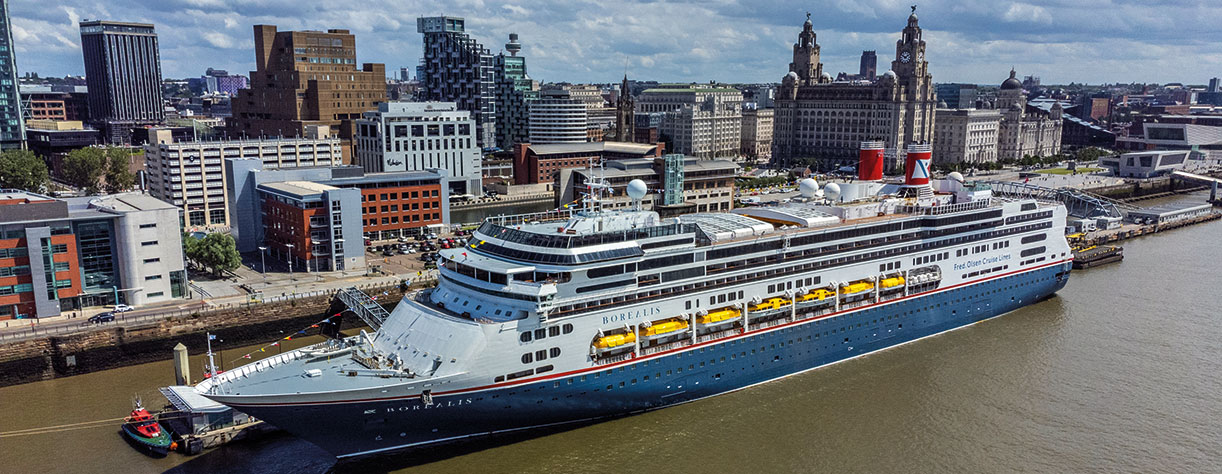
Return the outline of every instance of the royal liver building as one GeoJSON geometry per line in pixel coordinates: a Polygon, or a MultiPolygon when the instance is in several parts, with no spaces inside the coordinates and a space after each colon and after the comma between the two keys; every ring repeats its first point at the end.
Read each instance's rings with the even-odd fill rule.
{"type": "Polygon", "coordinates": [[[909,143],[929,143],[933,140],[934,122],[937,100],[925,55],[925,45],[914,9],[896,45],[895,59],[890,69],[873,81],[833,82],[832,76],[821,69],[819,45],[808,14],[794,51],[790,71],[784,78],[775,103],[773,159],[776,164],[787,167],[804,164],[823,169],[855,164],[861,141],[883,141],[886,148],[887,168],[895,168],[895,156],[903,156],[902,149],[909,143]]]}

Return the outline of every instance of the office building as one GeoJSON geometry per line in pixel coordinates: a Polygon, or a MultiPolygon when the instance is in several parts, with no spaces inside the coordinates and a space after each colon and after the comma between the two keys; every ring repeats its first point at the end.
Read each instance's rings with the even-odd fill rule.
{"type": "Polygon", "coordinates": [[[538,84],[527,75],[526,59],[518,55],[522,48],[516,33],[511,33],[505,47],[509,54],[501,53],[494,58],[495,79],[496,145],[503,150],[511,150],[515,144],[527,142],[529,138],[529,103],[539,98],[538,84]]]}
{"type": "Polygon", "coordinates": [[[229,135],[255,139],[262,137],[303,137],[308,128],[322,126],[342,141],[345,162],[351,161],[351,143],[356,122],[364,112],[377,109],[377,104],[386,101],[385,68],[384,64],[366,63],[357,67],[355,36],[342,28],[325,31],[278,31],[275,25],[254,25],[256,70],[252,72],[250,88],[241,90],[233,101],[229,135]]]}
{"type": "Polygon", "coordinates": [[[461,109],[453,102],[395,102],[380,103],[377,111],[367,112],[358,123],[356,145],[356,164],[369,173],[439,169],[445,170],[451,178],[449,182],[451,193],[482,195],[481,156],[476,137],[477,127],[469,112],[461,109]]]}
{"type": "Polygon", "coordinates": [[[234,226],[239,252],[257,251],[259,246],[271,247],[268,232],[278,232],[275,240],[281,247],[277,256],[287,258],[290,252],[284,244],[293,244],[295,249],[324,245],[312,253],[304,252],[292,253],[299,259],[295,265],[316,264],[312,268],[339,269],[339,260],[345,260],[344,268],[354,269],[357,262],[350,259],[363,251],[363,239],[382,241],[418,235],[430,229],[440,228],[449,223],[449,206],[448,179],[442,170],[415,171],[365,174],[359,166],[264,169],[258,159],[227,159],[225,166],[229,198],[235,211],[234,226]],[[264,192],[268,186],[279,184],[280,196],[289,198],[294,209],[290,214],[299,217],[299,202],[319,202],[328,197],[341,200],[340,208],[347,210],[340,216],[319,215],[308,233],[303,226],[296,231],[277,230],[275,224],[264,220],[267,197],[264,192]],[[357,206],[348,205],[340,193],[329,193],[334,189],[354,190],[357,206]],[[309,244],[293,239],[311,238],[309,244]],[[307,262],[319,257],[326,262],[307,262]]]}
{"type": "Polygon", "coordinates": [[[964,163],[975,164],[996,162],[998,157],[999,134],[1001,114],[998,110],[938,108],[937,113],[935,131],[936,140],[932,143],[932,159],[935,164],[951,164],[964,163]]]}
{"type": "Polygon", "coordinates": [[[141,194],[122,194],[93,197],[57,199],[18,190],[2,190],[0,194],[0,252],[6,258],[0,259],[0,319],[51,317],[90,306],[109,306],[120,302],[135,306],[185,297],[187,283],[184,268],[178,210],[169,204],[141,194]]]}
{"type": "Polygon", "coordinates": [[[9,10],[9,1],[0,2],[0,49],[0,150],[15,149],[23,148],[26,138],[23,122],[22,102],[17,79],[17,68],[15,58],[16,46],[13,39],[9,10]]]}
{"type": "Polygon", "coordinates": [[[48,163],[52,176],[62,176],[62,160],[71,150],[92,146],[101,143],[101,135],[99,130],[87,128],[81,121],[56,120],[26,120],[27,144],[29,149],[48,163]]]}
{"type": "Polygon", "coordinates": [[[423,54],[417,80],[421,83],[420,96],[422,100],[456,103],[459,110],[468,111],[476,126],[476,148],[494,147],[497,143],[495,97],[496,80],[493,57],[483,45],[465,33],[465,20],[460,17],[439,16],[417,18],[417,31],[423,35],[423,54]]]}
{"type": "MultiPolygon", "coordinates": [[[[661,157],[613,160],[606,161],[604,168],[594,170],[595,177],[604,177],[613,190],[604,199],[604,208],[627,208],[633,204],[626,191],[627,184],[635,178],[645,182],[649,192],[641,201],[642,209],[657,211],[665,216],[685,213],[729,211],[733,206],[735,179],[740,167],[729,160],[712,160],[684,156],[680,154],[668,154],[661,157]]],[[[589,168],[566,168],[561,170],[557,178],[558,185],[555,190],[558,205],[578,202],[588,190],[587,183],[591,178],[589,168]]]]}
{"type": "Polygon", "coordinates": [[[607,161],[626,159],[653,158],[662,156],[665,147],[660,144],[647,144],[616,142],[588,142],[590,143],[540,144],[520,144],[515,147],[513,161],[513,172],[515,183],[520,185],[544,183],[553,183],[561,169],[596,166],[607,161]]]}
{"type": "Polygon", "coordinates": [[[877,75],[877,60],[876,51],[871,50],[869,51],[863,51],[860,59],[859,72],[858,77],[863,80],[873,81],[877,75]]]}
{"type": "Polygon", "coordinates": [[[772,153],[774,109],[743,108],[742,134],[740,155],[748,162],[766,162],[771,159],[772,153]]]}
{"type": "Polygon", "coordinates": [[[977,108],[978,91],[976,84],[948,83],[935,84],[935,89],[938,100],[945,103],[949,109],[966,109],[977,108]]]}
{"type": "Polygon", "coordinates": [[[1171,151],[1152,151],[1129,153],[1119,155],[1100,157],[1099,166],[1110,170],[1114,176],[1130,178],[1150,178],[1165,175],[1184,168],[1187,162],[1195,157],[1196,152],[1188,150],[1175,150],[1171,151]]]}
{"type": "Polygon", "coordinates": [[[145,145],[146,187],[150,195],[172,204],[183,211],[183,225],[188,229],[225,229],[231,226],[226,180],[222,160],[229,158],[257,158],[264,168],[290,168],[341,165],[342,149],[340,139],[331,137],[325,126],[307,131],[309,136],[305,138],[265,139],[256,138],[215,141],[176,141],[168,129],[150,129],[149,143],[145,145]]]}
{"type": "Polygon", "coordinates": [[[231,75],[227,71],[218,69],[208,68],[202,77],[188,79],[188,85],[194,93],[202,95],[223,95],[231,97],[237,95],[238,91],[249,87],[249,83],[247,77],[239,75],[231,75]]]}
{"type": "Polygon", "coordinates": [[[580,143],[587,142],[588,112],[586,105],[575,99],[546,96],[529,104],[529,144],[580,143]]]}
{"type": "Polygon", "coordinates": [[[1215,93],[1222,92],[1222,89],[1220,89],[1220,79],[1216,77],[1209,80],[1207,92],[1215,93]]]}
{"type": "Polygon", "coordinates": [[[691,156],[710,158],[721,157],[737,157],[741,146],[741,135],[743,94],[736,88],[714,85],[674,84],[644,90],[637,99],[636,110],[642,113],[664,113],[660,129],[661,136],[670,140],[671,151],[691,156]]]}
{"type": "Polygon", "coordinates": [[[1016,79],[1016,72],[1011,69],[1010,76],[1000,86],[994,106],[1001,114],[1001,122],[999,132],[998,160],[1019,160],[1027,156],[1046,157],[1061,153],[1062,117],[1063,109],[1059,102],[1054,102],[1047,110],[1029,105],[1021,82],[1016,79]]]}
{"type": "Polygon", "coordinates": [[[165,118],[161,92],[162,80],[157,35],[152,24],[105,21],[83,21],[79,23],[88,91],[89,120],[105,132],[107,143],[131,143],[132,128],[161,123],[165,118]]]}
{"type": "Polygon", "coordinates": [[[779,166],[788,168],[801,164],[809,164],[821,169],[830,169],[857,163],[860,143],[864,141],[880,141],[884,142],[887,170],[896,168],[896,156],[902,156],[904,147],[911,143],[930,143],[933,139],[937,100],[925,55],[926,46],[917,17],[913,12],[896,43],[895,58],[888,70],[871,84],[835,83],[820,63],[820,47],[808,16],[793,48],[793,60],[779,90],[775,108],[773,160],[779,166]]]}

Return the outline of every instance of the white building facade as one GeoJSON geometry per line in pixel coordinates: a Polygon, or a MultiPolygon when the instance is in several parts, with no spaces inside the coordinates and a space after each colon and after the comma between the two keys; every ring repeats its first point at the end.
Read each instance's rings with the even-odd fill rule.
{"type": "Polygon", "coordinates": [[[998,161],[998,140],[1001,117],[1000,111],[985,109],[956,109],[942,108],[937,110],[936,117],[935,134],[937,138],[933,143],[933,162],[939,164],[966,163],[988,163],[998,161]]]}
{"type": "Polygon", "coordinates": [[[267,169],[342,165],[342,146],[339,138],[329,138],[328,130],[318,130],[310,135],[318,138],[249,139],[239,140],[174,142],[168,129],[150,129],[150,141],[145,147],[146,186],[150,194],[183,210],[183,220],[187,229],[193,230],[229,228],[227,181],[223,169],[223,160],[227,158],[258,158],[267,169]]]}
{"type": "Polygon", "coordinates": [[[664,86],[645,90],[636,100],[636,113],[665,113],[659,132],[671,140],[671,152],[706,158],[738,157],[741,146],[742,110],[743,94],[735,88],[712,85],[681,84],[664,86]]]}
{"type": "Polygon", "coordinates": [[[587,105],[576,99],[546,98],[529,103],[529,135],[531,144],[583,143],[587,141],[587,130],[589,122],[587,105]]]}
{"type": "Polygon", "coordinates": [[[460,110],[454,102],[414,102],[392,101],[379,104],[379,111],[364,112],[362,119],[357,122],[354,139],[355,165],[361,166],[367,173],[444,170],[451,176],[451,191],[460,194],[482,194],[481,171],[481,154],[477,143],[475,123],[468,111],[460,110]]]}
{"type": "Polygon", "coordinates": [[[742,113],[743,119],[742,123],[741,154],[747,161],[766,162],[770,160],[772,155],[772,146],[774,110],[769,108],[758,109],[754,108],[744,108],[742,113]]]}

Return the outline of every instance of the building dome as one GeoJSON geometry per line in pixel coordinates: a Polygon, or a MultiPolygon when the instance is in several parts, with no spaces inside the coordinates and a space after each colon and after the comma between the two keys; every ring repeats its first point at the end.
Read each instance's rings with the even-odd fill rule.
{"type": "Polygon", "coordinates": [[[1004,81],[1000,86],[1000,90],[1022,90],[1022,83],[1016,79],[1016,73],[1014,69],[1011,69],[1009,78],[1004,81]]]}
{"type": "Polygon", "coordinates": [[[832,77],[829,73],[825,72],[823,72],[821,76],[821,82],[832,82],[833,78],[832,77]]]}
{"type": "Polygon", "coordinates": [[[938,108],[943,109],[945,109],[949,107],[947,103],[943,100],[939,100],[938,104],[938,108]]]}

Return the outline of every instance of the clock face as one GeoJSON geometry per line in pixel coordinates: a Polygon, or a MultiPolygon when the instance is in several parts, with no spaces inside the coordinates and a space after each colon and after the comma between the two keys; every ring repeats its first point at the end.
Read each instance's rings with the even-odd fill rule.
{"type": "Polygon", "coordinates": [[[910,61],[911,57],[909,52],[905,51],[900,56],[900,61],[903,63],[907,63],[910,61]]]}

